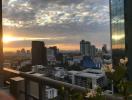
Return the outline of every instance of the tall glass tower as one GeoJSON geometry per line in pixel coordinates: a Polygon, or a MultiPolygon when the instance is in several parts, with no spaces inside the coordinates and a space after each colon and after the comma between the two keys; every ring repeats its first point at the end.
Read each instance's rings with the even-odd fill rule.
{"type": "Polygon", "coordinates": [[[113,58],[114,59],[113,62],[114,64],[118,64],[120,58],[124,57],[125,55],[125,27],[124,12],[124,0],[111,0],[110,3],[110,7],[111,27],[112,42],[113,58]]]}
{"type": "Polygon", "coordinates": [[[110,19],[111,25],[110,23],[111,29],[111,36],[112,44],[113,60],[113,64],[115,65],[119,63],[119,59],[124,57],[128,57],[129,60],[128,65],[128,76],[131,81],[132,79],[132,9],[131,11],[132,7],[132,0],[110,0],[110,19]]]}

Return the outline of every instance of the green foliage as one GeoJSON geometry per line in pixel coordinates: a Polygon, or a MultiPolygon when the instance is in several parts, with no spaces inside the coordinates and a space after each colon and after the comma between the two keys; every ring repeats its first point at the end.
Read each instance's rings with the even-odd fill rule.
{"type": "Polygon", "coordinates": [[[80,92],[76,91],[71,90],[73,89],[67,89],[62,86],[58,91],[59,95],[59,99],[62,100],[84,100],[83,97],[84,99],[84,94],[80,92]]]}
{"type": "Polygon", "coordinates": [[[119,81],[123,79],[121,78],[124,78],[126,74],[126,67],[122,66],[119,66],[115,68],[115,72],[111,73],[112,72],[106,72],[106,74],[109,79],[114,81],[114,83],[116,83],[121,82],[119,81]]]}
{"type": "Polygon", "coordinates": [[[95,96],[97,97],[91,97],[85,100],[106,100],[104,96],[100,95],[95,96]]]}
{"type": "Polygon", "coordinates": [[[84,96],[83,94],[79,92],[71,91],[69,96],[69,100],[83,100],[84,96]]]}
{"type": "MultiPolygon", "coordinates": [[[[95,92],[92,93],[91,91],[91,93],[94,95],[89,95],[89,97],[86,96],[85,100],[106,100],[104,95],[102,95],[102,89],[103,88],[99,87],[94,90],[95,92]]],[[[90,92],[89,90],[88,93],[90,93],[90,92]]],[[[93,90],[92,89],[92,91],[93,91],[93,90]]]]}
{"type": "Polygon", "coordinates": [[[118,65],[120,66],[115,67],[115,71],[111,73],[112,72],[106,72],[107,77],[112,81],[113,81],[114,85],[118,90],[119,94],[121,94],[124,98],[124,100],[128,100],[129,94],[130,96],[129,90],[131,86],[132,88],[132,82],[129,82],[126,78],[127,72],[127,68],[125,64],[126,63],[122,64],[118,65]]]}

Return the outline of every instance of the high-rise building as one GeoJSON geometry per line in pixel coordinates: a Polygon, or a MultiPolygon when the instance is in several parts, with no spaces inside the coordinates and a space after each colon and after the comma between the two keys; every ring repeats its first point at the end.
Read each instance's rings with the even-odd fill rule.
{"type": "Polygon", "coordinates": [[[90,47],[91,45],[89,41],[86,41],[85,44],[85,54],[90,56],[90,47]]]}
{"type": "Polygon", "coordinates": [[[83,41],[80,41],[80,53],[83,55],[85,55],[85,40],[81,40],[83,41]]]}
{"type": "Polygon", "coordinates": [[[46,66],[47,64],[47,57],[46,48],[44,42],[38,41],[32,41],[32,64],[35,65],[42,65],[46,66]]]}
{"type": "Polygon", "coordinates": [[[90,50],[90,56],[93,57],[94,57],[96,53],[96,49],[94,45],[91,45],[90,50]]]}
{"type": "Polygon", "coordinates": [[[111,19],[111,27],[112,43],[112,49],[113,57],[114,61],[113,59],[113,64],[115,65],[119,63],[119,59],[125,56],[125,25],[124,20],[125,22],[124,17],[124,0],[110,0],[110,5],[111,3],[110,9],[111,7],[110,11],[111,11],[110,13],[111,17],[110,15],[111,19]]]}
{"type": "Polygon", "coordinates": [[[132,5],[132,0],[110,0],[110,15],[111,27],[112,43],[113,62],[114,65],[118,64],[120,58],[125,57],[125,56],[128,57],[128,76],[129,80],[131,80],[132,82],[132,44],[131,46],[132,40],[132,8],[131,3],[132,5]]]}
{"type": "Polygon", "coordinates": [[[89,55],[90,57],[90,53],[91,43],[88,41],[82,40],[80,43],[80,53],[83,55],[89,55]]]}

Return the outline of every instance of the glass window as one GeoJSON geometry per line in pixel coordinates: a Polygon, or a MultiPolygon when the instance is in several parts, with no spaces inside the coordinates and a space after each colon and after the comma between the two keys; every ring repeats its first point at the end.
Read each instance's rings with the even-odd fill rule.
{"type": "Polygon", "coordinates": [[[111,27],[112,43],[113,59],[113,63],[114,65],[118,65],[119,61],[119,59],[123,58],[125,55],[125,32],[124,21],[125,23],[124,18],[124,0],[111,0],[111,8],[110,6],[111,10],[111,27]]]}
{"type": "Polygon", "coordinates": [[[112,31],[111,29],[112,33],[112,49],[125,49],[125,38],[124,23],[124,0],[111,0],[111,27],[112,31]]]}

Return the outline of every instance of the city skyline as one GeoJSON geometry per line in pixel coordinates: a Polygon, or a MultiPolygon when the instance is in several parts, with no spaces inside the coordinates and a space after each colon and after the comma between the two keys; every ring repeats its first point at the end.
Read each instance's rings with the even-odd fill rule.
{"type": "Polygon", "coordinates": [[[62,0],[38,0],[40,1],[32,0],[3,0],[3,31],[4,35],[3,39],[4,45],[4,51],[15,51],[20,48],[30,49],[31,47],[31,41],[37,40],[40,41],[44,41],[48,47],[51,46],[56,46],[62,50],[79,50],[80,46],[79,47],[79,43],[82,39],[90,41],[99,48],[101,48],[103,44],[107,44],[109,49],[110,47],[110,42],[109,21],[109,1],[107,0],[106,1],[102,0],[66,0],[68,1],[62,0]],[[102,38],[105,37],[107,38],[102,38]]]}
{"type": "MultiPolygon", "coordinates": [[[[59,51],[61,52],[80,52],[81,53],[81,44],[79,44],[79,49],[78,50],[69,50],[68,48],[67,50],[63,50],[59,48],[58,47],[57,45],[50,45],[50,46],[46,46],[46,45],[44,41],[39,41],[37,40],[35,42],[43,42],[45,46],[44,47],[46,47],[46,49],[48,49],[54,47],[58,48],[59,51]]],[[[10,51],[4,51],[6,53],[7,52],[8,53],[8,52],[14,52],[14,53],[22,50],[25,50],[25,53],[26,51],[32,51],[32,42],[34,42],[34,41],[31,41],[31,47],[25,48],[23,46],[22,48],[19,48],[12,51],[11,49],[10,51]]],[[[98,48],[98,47],[97,48],[95,44],[93,44],[90,41],[82,40],[80,41],[80,43],[83,41],[85,41],[87,44],[89,41],[90,45],[88,46],[86,45],[86,48],[89,48],[90,49],[89,46],[91,47],[91,46],[94,46],[96,50],[102,50],[103,46],[106,45],[107,50],[110,51],[110,49],[107,48],[107,44],[102,44],[102,47],[101,48],[98,48]]],[[[5,40],[5,43],[9,43],[10,42],[5,40]]],[[[16,41],[19,41],[19,39],[17,40],[16,41]]],[[[14,39],[13,41],[15,41],[14,39]]],[[[32,40],[32,39],[31,39],[32,40]]],[[[21,40],[20,40],[21,41],[21,40]]],[[[74,48],[74,47],[73,48],[74,48]]]]}

